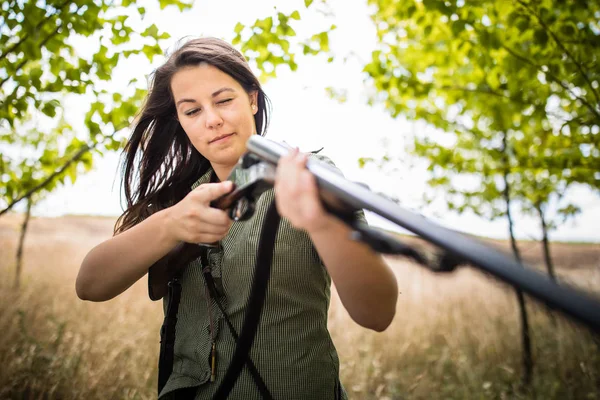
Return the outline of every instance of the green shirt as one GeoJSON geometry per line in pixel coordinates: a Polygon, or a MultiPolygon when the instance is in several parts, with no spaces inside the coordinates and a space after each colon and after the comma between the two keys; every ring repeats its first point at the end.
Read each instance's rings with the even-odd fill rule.
{"type": "MultiPolygon", "coordinates": [[[[288,220],[282,218],[275,245],[270,278],[262,314],[250,356],[274,399],[335,399],[338,386],[339,366],[338,356],[327,327],[331,280],[307,233],[292,227],[288,220]]],[[[181,278],[182,289],[176,331],[173,372],[160,396],[180,388],[199,386],[195,399],[210,399],[223,379],[235,348],[235,342],[215,302],[208,294],[202,273],[201,259],[189,263],[181,278]],[[215,382],[210,382],[211,326],[215,336],[217,357],[215,382]]],[[[252,283],[259,237],[267,209],[274,197],[273,189],[266,192],[258,199],[254,215],[249,220],[234,222],[218,248],[209,250],[208,256],[214,280],[224,293],[219,299],[239,334],[252,283]]],[[[229,399],[261,399],[260,394],[248,370],[245,366],[230,395],[229,399]]],[[[212,170],[209,170],[193,187],[209,182],[212,170]]],[[[347,398],[342,388],[342,399],[347,398]]]]}

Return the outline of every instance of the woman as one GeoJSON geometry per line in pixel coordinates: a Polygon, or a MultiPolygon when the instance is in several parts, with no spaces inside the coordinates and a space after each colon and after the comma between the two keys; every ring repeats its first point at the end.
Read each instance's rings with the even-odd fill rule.
{"type": "MultiPolygon", "coordinates": [[[[354,321],[370,330],[383,331],[394,318],[398,284],[389,267],[366,246],[350,239],[348,227],[324,210],[318,198],[314,177],[305,168],[307,155],[294,151],[279,161],[274,188],[259,197],[256,214],[247,221],[232,222],[225,211],[209,207],[211,201],[229,192],[233,186],[226,179],[245,149],[250,135],[265,133],[268,121],[267,98],[243,56],[226,42],[212,38],[189,40],[155,71],[148,97],[125,150],[124,179],[128,207],[117,223],[114,236],[91,250],[82,263],[76,285],[77,295],[83,300],[104,301],[117,296],[146,274],[152,265],[155,278],[180,270],[182,291],[176,330],[173,371],[160,394],[160,398],[211,398],[226,370],[235,346],[235,339],[223,325],[223,316],[216,303],[221,304],[235,328],[239,331],[248,297],[259,233],[267,206],[274,198],[281,218],[272,264],[272,274],[259,327],[250,356],[274,399],[323,399],[346,398],[338,379],[338,358],[327,328],[330,283],[333,279],[342,302],[354,321]],[[198,243],[218,243],[219,247],[210,250],[205,266],[194,251],[198,243]],[[202,273],[209,271],[220,292],[218,300],[208,291],[202,273]]],[[[262,397],[247,367],[238,380],[229,398],[250,399],[262,397]]],[[[151,298],[164,296],[164,288],[150,281],[151,298]]]]}

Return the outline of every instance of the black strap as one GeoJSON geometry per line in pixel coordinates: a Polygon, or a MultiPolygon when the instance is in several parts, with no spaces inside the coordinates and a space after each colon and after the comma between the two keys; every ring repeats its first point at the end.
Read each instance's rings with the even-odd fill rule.
{"type": "MultiPolygon", "coordinates": [[[[211,296],[215,301],[225,320],[229,330],[234,340],[238,341],[239,337],[236,330],[219,300],[220,295],[209,269],[205,268],[203,274],[206,283],[211,296]]],[[[249,355],[248,354],[247,363],[251,375],[259,391],[264,399],[272,399],[271,395],[256,367],[249,355]]],[[[203,267],[210,265],[205,251],[201,254],[203,267]]]]}
{"type": "Polygon", "coordinates": [[[158,371],[159,369],[158,380],[158,393],[160,393],[166,384],[172,372],[174,360],[175,329],[176,327],[178,310],[181,294],[181,285],[179,281],[179,277],[175,277],[168,283],[167,304],[167,309],[160,333],[161,338],[158,371]]]}
{"type": "MultiPolygon", "coordinates": [[[[261,232],[256,260],[256,264],[251,293],[247,306],[243,325],[236,346],[233,357],[225,376],[212,400],[217,400],[226,399],[233,388],[244,366],[249,361],[248,354],[253,343],[261,315],[271,270],[271,266],[275,241],[280,221],[280,217],[277,211],[275,201],[272,201],[267,211],[265,220],[261,232]]],[[[271,399],[270,395],[265,399],[271,399]]]]}

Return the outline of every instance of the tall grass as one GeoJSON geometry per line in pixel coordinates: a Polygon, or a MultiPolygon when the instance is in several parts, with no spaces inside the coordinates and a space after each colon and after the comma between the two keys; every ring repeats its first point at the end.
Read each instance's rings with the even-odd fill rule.
{"type": "MultiPolygon", "coordinates": [[[[552,319],[543,307],[529,300],[535,366],[533,384],[527,389],[520,388],[521,360],[520,332],[514,291],[470,269],[463,269],[448,275],[436,275],[397,259],[388,259],[397,275],[401,293],[394,322],[385,333],[369,332],[353,323],[335,295],[330,310],[330,328],[340,355],[342,381],[352,399],[600,399],[600,348],[591,334],[563,318],[552,319]]],[[[79,264],[87,251],[110,233],[110,221],[90,218],[65,218],[56,220],[34,219],[25,247],[24,274],[21,290],[12,289],[17,224],[0,221],[0,369],[0,399],[155,399],[161,304],[148,301],[144,279],[114,300],[104,303],[89,303],[78,300],[74,292],[74,282],[79,264]]],[[[558,265],[562,279],[594,291],[600,289],[600,272],[597,258],[590,261],[590,267],[576,269],[558,265]]]]}
{"type": "MultiPolygon", "coordinates": [[[[448,276],[435,275],[401,263],[394,263],[402,293],[397,306],[397,315],[391,327],[382,334],[371,333],[352,327],[337,303],[333,309],[331,328],[342,359],[342,371],[343,381],[354,398],[367,399],[449,399],[498,398],[573,399],[600,398],[600,361],[599,348],[590,334],[563,318],[551,319],[545,309],[529,300],[529,307],[535,367],[533,383],[528,389],[521,389],[521,339],[515,291],[470,270],[460,270],[448,276]]],[[[583,274],[580,270],[578,278],[599,286],[600,273],[589,271],[583,274]]]]}

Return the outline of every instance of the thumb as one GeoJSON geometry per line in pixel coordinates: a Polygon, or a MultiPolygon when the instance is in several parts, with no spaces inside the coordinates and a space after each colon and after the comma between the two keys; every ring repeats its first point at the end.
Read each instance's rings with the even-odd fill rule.
{"type": "Polygon", "coordinates": [[[233,189],[233,182],[229,181],[226,181],[218,183],[213,183],[201,185],[198,189],[201,189],[204,199],[209,202],[218,198],[232,191],[233,189]]]}

